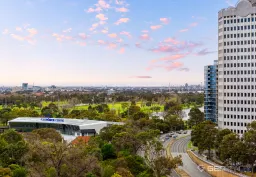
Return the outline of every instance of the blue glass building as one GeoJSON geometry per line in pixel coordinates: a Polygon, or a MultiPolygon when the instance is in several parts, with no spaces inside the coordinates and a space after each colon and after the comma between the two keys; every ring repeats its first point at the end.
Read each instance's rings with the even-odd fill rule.
{"type": "Polygon", "coordinates": [[[218,87],[217,89],[218,78],[217,73],[218,75],[218,62],[219,61],[215,60],[213,65],[211,65],[205,66],[204,71],[204,77],[205,81],[204,86],[204,112],[205,118],[206,120],[210,120],[216,123],[217,123],[217,116],[218,114],[217,107],[218,109],[217,100],[218,102],[217,97],[218,87]]]}

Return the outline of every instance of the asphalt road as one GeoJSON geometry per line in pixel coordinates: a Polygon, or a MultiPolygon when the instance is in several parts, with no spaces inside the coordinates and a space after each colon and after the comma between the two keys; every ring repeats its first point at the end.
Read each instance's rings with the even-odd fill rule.
{"type": "Polygon", "coordinates": [[[199,171],[198,166],[194,163],[186,152],[187,148],[187,145],[190,140],[190,136],[182,138],[181,138],[173,143],[172,147],[171,148],[171,152],[174,158],[175,157],[181,155],[182,157],[183,166],[179,167],[180,168],[181,168],[186,172],[192,177],[210,177],[210,175],[204,171],[199,171]]]}
{"type": "MultiPolygon", "coordinates": [[[[180,177],[173,169],[170,174],[170,177],[180,177]]],[[[171,139],[167,139],[169,140],[163,142],[163,147],[166,149],[168,145],[169,144],[171,139]]],[[[160,137],[164,138],[167,134],[165,134],[160,137]]],[[[165,154],[166,156],[166,153],[165,154]]]]}

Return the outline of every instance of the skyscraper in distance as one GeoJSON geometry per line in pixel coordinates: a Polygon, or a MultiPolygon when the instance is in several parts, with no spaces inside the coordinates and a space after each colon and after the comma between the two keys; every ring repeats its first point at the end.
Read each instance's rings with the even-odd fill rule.
{"type": "Polygon", "coordinates": [[[246,128],[248,124],[255,120],[256,116],[256,62],[256,0],[239,0],[235,7],[230,7],[226,9],[222,9],[218,14],[218,126],[221,130],[227,128],[240,135],[246,132],[246,128]]]}
{"type": "Polygon", "coordinates": [[[22,90],[28,90],[28,83],[22,83],[22,90]]]}

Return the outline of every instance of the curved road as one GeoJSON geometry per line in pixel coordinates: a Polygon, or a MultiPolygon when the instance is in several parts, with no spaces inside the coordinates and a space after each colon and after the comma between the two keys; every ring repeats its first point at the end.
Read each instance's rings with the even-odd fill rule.
{"type": "Polygon", "coordinates": [[[174,142],[171,148],[171,152],[174,158],[175,157],[181,155],[182,157],[183,166],[179,167],[180,168],[181,168],[186,172],[192,177],[210,177],[210,175],[204,171],[199,171],[198,166],[194,163],[186,152],[187,148],[187,144],[189,143],[191,137],[189,136],[180,139],[174,142]]]}

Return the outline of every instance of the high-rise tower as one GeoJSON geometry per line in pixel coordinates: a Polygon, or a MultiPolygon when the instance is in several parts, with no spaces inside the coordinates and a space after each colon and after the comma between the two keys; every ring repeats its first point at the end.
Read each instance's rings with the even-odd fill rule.
{"type": "Polygon", "coordinates": [[[218,62],[219,61],[215,60],[213,65],[209,65],[204,67],[204,82],[205,80],[204,87],[204,112],[205,118],[206,120],[210,120],[217,123],[217,100],[217,85],[218,77],[217,79],[218,66],[218,62]]]}
{"type": "Polygon", "coordinates": [[[235,7],[230,7],[219,11],[218,18],[218,126],[222,129],[227,128],[238,134],[243,134],[246,130],[246,126],[250,123],[255,120],[256,116],[256,42],[256,0],[240,0],[235,7]]]}

